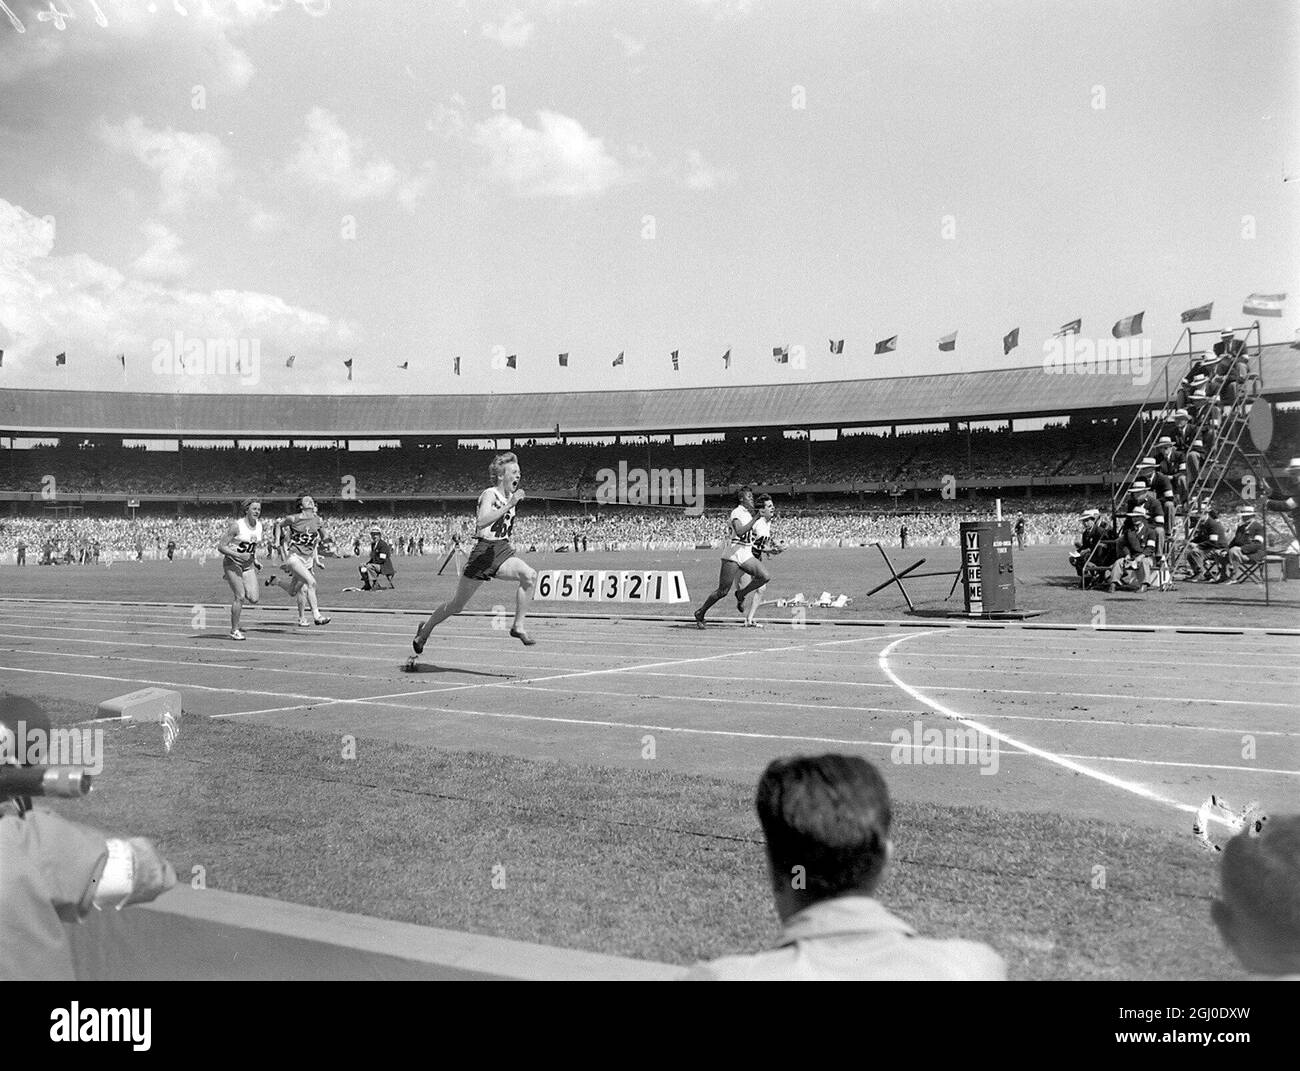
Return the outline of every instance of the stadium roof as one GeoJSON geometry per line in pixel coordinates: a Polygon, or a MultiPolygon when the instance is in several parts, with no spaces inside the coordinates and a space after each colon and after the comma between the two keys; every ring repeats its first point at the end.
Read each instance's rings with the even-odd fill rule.
{"type": "MultiPolygon", "coordinates": [[[[136,436],[287,438],[391,438],[429,436],[516,437],[553,435],[557,422],[565,435],[700,431],[771,426],[798,428],[1030,417],[1142,404],[1154,390],[1163,399],[1162,379],[1170,356],[1152,357],[1150,382],[1137,384],[1131,374],[1046,374],[1041,365],[1005,370],[795,384],[589,392],[419,395],[278,395],[242,393],[165,393],[0,389],[0,433],[16,435],[93,434],[136,436]]],[[[1263,346],[1264,392],[1274,400],[1300,399],[1300,352],[1286,343],[1263,346]]],[[[1180,354],[1169,372],[1175,386],[1187,356],[1180,354]]]]}

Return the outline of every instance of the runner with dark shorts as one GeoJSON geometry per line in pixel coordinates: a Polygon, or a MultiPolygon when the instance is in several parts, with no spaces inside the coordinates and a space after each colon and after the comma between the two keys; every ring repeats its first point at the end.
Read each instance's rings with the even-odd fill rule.
{"type": "Polygon", "coordinates": [[[490,473],[498,482],[480,495],[477,507],[476,528],[477,540],[470,552],[456,591],[452,598],[438,607],[420,627],[412,644],[415,655],[407,662],[411,667],[423,650],[434,628],[448,618],[461,612],[482,583],[496,578],[518,583],[515,618],[509,634],[526,645],[536,643],[524,630],[525,617],[531,601],[537,574],[517,553],[510,541],[517,503],[525,498],[525,492],[519,489],[521,472],[514,452],[498,454],[490,466],[490,473]]]}

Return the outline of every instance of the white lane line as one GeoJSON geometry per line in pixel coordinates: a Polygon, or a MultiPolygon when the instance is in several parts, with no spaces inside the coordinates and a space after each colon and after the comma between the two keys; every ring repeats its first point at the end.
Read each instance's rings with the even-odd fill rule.
{"type": "MultiPolygon", "coordinates": [[[[620,722],[604,719],[591,719],[501,711],[489,711],[467,708],[431,708],[420,705],[391,702],[371,702],[372,706],[435,716],[447,715],[574,726],[587,728],[658,732],[720,738],[842,745],[895,750],[900,745],[895,741],[881,741],[796,734],[768,733],[744,730],[730,730],[635,722],[620,722]]],[[[1295,774],[1295,771],[1163,761],[1162,765],[1204,770],[1228,770],[1259,774],[1295,774]]],[[[1036,758],[1035,751],[1016,744],[1014,749],[997,748],[996,752],[1002,759],[1036,758]]],[[[1109,756],[1060,756],[1064,759],[1086,759],[1103,762],[1139,762],[1143,761],[1109,756]]],[[[968,748],[945,746],[945,754],[989,754],[968,748]]],[[[243,712],[248,715],[278,712],[278,708],[243,712]]],[[[1196,808],[1175,804],[1179,808],[1194,812],[1196,808]]]]}
{"type": "MultiPolygon", "coordinates": [[[[1205,732],[1230,734],[1236,736],[1242,735],[1243,731],[1239,726],[1231,727],[1210,726],[1169,723],[1129,721],[1095,718],[1070,718],[1051,715],[1023,715],[986,713],[982,717],[1006,720],[1015,720],[1056,724],[1075,724],[1083,726],[1118,727],[1130,730],[1143,730],[1154,729],[1184,732],[1205,732]]],[[[1266,730],[1250,729],[1251,736],[1274,736],[1290,738],[1300,738],[1300,732],[1291,732],[1280,730],[1266,730]]]]}
{"type": "MultiPolygon", "coordinates": [[[[31,636],[0,632],[0,638],[47,642],[63,640],[69,643],[106,646],[117,648],[144,648],[152,650],[176,650],[204,654],[212,650],[228,653],[243,653],[293,659],[308,657],[329,659],[336,663],[343,660],[337,653],[275,647],[266,647],[246,642],[236,647],[237,640],[216,648],[199,647],[194,644],[171,644],[117,640],[98,640],[75,636],[31,636]]],[[[290,673],[376,680],[392,680],[391,675],[333,674],[315,669],[294,669],[269,667],[250,663],[228,664],[188,660],[165,664],[192,665],[198,668],[212,667],[238,670],[244,672],[290,673]]],[[[385,664],[397,669],[406,656],[395,654],[386,657],[351,654],[346,662],[369,662],[385,664]]],[[[474,665],[507,669],[562,670],[567,667],[546,665],[521,665],[517,662],[493,663],[476,660],[474,665]]],[[[0,648],[0,651],[45,653],[29,648],[0,648]]],[[[92,656],[125,661],[134,660],[124,656],[106,655],[92,656]]],[[[355,647],[382,646],[375,645],[341,643],[333,646],[355,647]]],[[[212,633],[194,635],[194,640],[210,637],[212,633]]],[[[481,651],[481,646],[465,650],[481,651]]]]}
{"type": "MultiPolygon", "coordinates": [[[[232,664],[156,658],[146,658],[112,654],[99,654],[29,648],[16,648],[0,647],[0,652],[58,658],[92,660],[101,662],[188,667],[192,669],[214,669],[232,671],[248,678],[258,673],[304,675],[319,679],[391,681],[392,677],[360,674],[331,672],[317,669],[303,670],[240,664],[232,664]]],[[[430,688],[423,691],[453,690],[458,686],[449,684],[439,688],[430,688]]],[[[464,676],[463,672],[451,670],[447,672],[464,676]]],[[[421,694],[417,690],[413,692],[399,694],[421,694]]],[[[204,687],[196,683],[188,686],[204,687]]]]}
{"type": "MultiPolygon", "coordinates": [[[[864,642],[881,638],[877,636],[864,636],[846,640],[824,641],[810,644],[788,645],[760,650],[742,650],[686,659],[680,659],[630,666],[622,666],[561,673],[506,682],[481,682],[420,691],[407,691],[346,700],[336,699],[325,705],[348,703],[364,705],[398,697],[408,697],[427,693],[484,689],[508,685],[517,686],[600,675],[636,673],[642,670],[700,663],[757,654],[771,654],[791,650],[805,650],[811,648],[864,642]]],[[[236,717],[259,712],[252,710],[223,713],[213,717],[236,717]]],[[[293,707],[280,708],[279,712],[305,708],[316,704],[300,704],[293,707]]]]}
{"type": "Polygon", "coordinates": [[[1162,795],[1142,785],[1116,777],[1073,760],[1019,740],[979,721],[968,717],[940,703],[898,677],[889,664],[889,656],[900,645],[914,639],[942,634],[934,631],[928,631],[900,638],[885,646],[878,655],[878,663],[882,672],[902,690],[916,701],[955,721],[1008,745],[1019,749],[1049,762],[1147,800],[1165,805],[1186,813],[1197,814],[1198,808],[1162,795]]]}
{"type": "Polygon", "coordinates": [[[1300,770],[1252,767],[1198,763],[1170,760],[1156,760],[1125,757],[1086,755],[1075,755],[1063,754],[1063,758],[1103,762],[1151,766],[1161,766],[1208,770],[1214,770],[1300,777],[1300,770]]]}
{"type": "Polygon", "coordinates": [[[1234,706],[1279,708],[1294,711],[1298,705],[1294,702],[1278,702],[1258,700],[1219,699],[1200,696],[1155,696],[1146,694],[1120,693],[1095,693],[1048,690],[1015,689],[996,687],[983,688],[979,687],[936,684],[926,684],[936,691],[981,693],[997,695],[1055,696],[1077,698],[1123,699],[1130,704],[1137,702],[1166,702],[1184,704],[1208,704],[1234,706]]]}
{"type": "MultiPolygon", "coordinates": [[[[120,634],[125,627],[132,630],[166,626],[177,623],[177,618],[138,619],[88,616],[79,615],[68,620],[79,624],[39,624],[0,612],[0,626],[75,632],[98,632],[120,634]],[[79,627],[89,622],[117,627],[96,629],[79,627]]],[[[346,641],[330,641],[328,632],[299,633],[294,630],[292,620],[264,620],[259,615],[261,607],[245,607],[244,628],[256,630],[268,626],[285,629],[280,635],[297,639],[313,638],[310,642],[346,645],[346,641]]],[[[592,647],[628,647],[662,649],[665,642],[625,640],[609,637],[590,639],[570,635],[566,631],[561,642],[567,646],[592,647]]],[[[367,637],[394,637],[394,643],[368,643],[364,645],[376,647],[408,646],[414,630],[395,631],[366,627],[360,632],[367,637]]],[[[462,640],[479,640],[487,633],[486,629],[475,630],[468,627],[449,629],[443,626],[445,633],[462,640]]],[[[691,649],[707,648],[730,649],[727,645],[702,640],[698,642],[691,640],[691,649]]],[[[167,633],[141,633],[147,635],[193,635],[195,630],[188,628],[178,628],[167,633]]],[[[478,648],[445,645],[444,649],[470,651],[478,648]]],[[[181,617],[186,621],[190,620],[188,611],[181,617]]],[[[207,634],[222,634],[208,629],[207,634]]]]}
{"type": "MultiPolygon", "coordinates": [[[[763,683],[791,683],[815,685],[866,688],[892,688],[892,684],[885,682],[869,682],[846,680],[829,680],[822,678],[786,678],[766,676],[762,678],[763,683]]],[[[1289,681],[1263,682],[1257,679],[1235,681],[1217,677],[1213,684],[1227,686],[1249,686],[1255,689],[1272,686],[1281,689],[1295,688],[1289,681]]],[[[1186,682],[1187,675],[1167,676],[1144,675],[1136,679],[1114,679],[1115,684],[1131,683],[1137,686],[1157,680],[1171,680],[1186,682]]],[[[1076,677],[1095,679],[1096,674],[1014,670],[1009,672],[1005,676],[1021,676],[1030,675],[1076,677]]],[[[969,677],[975,671],[953,667],[947,668],[927,665],[927,672],[962,673],[969,677]]],[[[691,678],[701,680],[734,680],[734,677],[700,674],[691,678]]],[[[1043,689],[1036,694],[1050,695],[1069,694],[1050,689],[1043,689]]],[[[674,674],[646,673],[647,676],[679,676],[674,674]]]]}
{"type": "Polygon", "coordinates": [[[333,697],[318,697],[305,694],[268,691],[245,687],[234,688],[207,686],[188,681],[157,680],[137,677],[125,677],[44,669],[4,667],[4,673],[17,673],[63,677],[86,680],[97,680],[154,685],[180,689],[192,689],[220,693],[246,695],[261,695],[276,698],[292,698],[325,701],[333,697]]]}
{"type": "MultiPolygon", "coordinates": [[[[1175,642],[1187,636],[1215,641],[1231,637],[1257,637],[1261,643],[1274,638],[1300,639],[1300,630],[1266,626],[1233,626],[1225,628],[1209,628],[1201,626],[1133,623],[1097,626],[1082,622],[1058,622],[1053,629],[1050,622],[1006,622],[990,623],[956,620],[925,630],[929,633],[945,632],[954,635],[978,634],[984,632],[1014,633],[1032,631],[1065,636],[1071,634],[1126,636],[1137,634],[1175,642]]],[[[195,604],[153,600],[89,599],[50,598],[28,595],[0,596],[0,603],[20,605],[104,606],[158,608],[177,607],[188,608],[195,604]]],[[[680,625],[689,625],[689,619],[658,614],[617,611],[564,613],[550,610],[537,610],[534,616],[539,619],[595,623],[611,621],[645,620],[680,625]]],[[[880,628],[922,628],[918,623],[900,618],[890,619],[828,618],[810,623],[811,627],[880,628]]],[[[428,611],[404,607],[339,606],[321,607],[333,613],[372,616],[388,614],[427,618],[428,611]]],[[[465,616],[491,616],[491,611],[469,610],[465,616]]],[[[226,602],[203,603],[218,609],[230,605],[226,602]]]]}
{"type": "Polygon", "coordinates": [[[624,692],[589,689],[547,688],[521,684],[502,684],[506,690],[522,690],[542,692],[558,695],[582,695],[616,697],[627,699],[726,704],[740,705],[748,708],[763,707],[792,708],[816,712],[825,711],[839,711],[857,713],[885,713],[917,717],[925,715],[929,711],[878,707],[833,705],[819,701],[793,702],[762,700],[747,697],[737,698],[670,695],[636,692],[624,692]]]}
{"type": "MultiPolygon", "coordinates": [[[[1152,665],[1170,668],[1185,666],[1201,669],[1274,669],[1288,674],[1288,681],[1272,684],[1289,684],[1293,670],[1291,664],[1270,664],[1266,662],[1212,662],[1197,658],[1122,658],[1120,652],[1109,658],[1087,658],[1073,653],[1047,656],[1007,654],[1003,648],[990,645],[966,645],[968,649],[986,648],[986,654],[957,654],[950,651],[955,644],[944,645],[944,659],[966,659],[979,661],[995,658],[1002,663],[1013,662],[1044,661],[1059,665],[1064,658],[1073,663],[1100,664],[1118,668],[1152,665]]],[[[395,644],[354,640],[332,640],[324,633],[301,634],[284,624],[286,628],[271,630],[281,642],[307,644],[317,648],[347,647],[350,651],[359,648],[388,649],[393,646],[405,648],[410,636],[409,631],[395,632],[366,628],[365,635],[369,637],[394,636],[395,644]]],[[[118,635],[122,633],[122,621],[110,618],[77,617],[80,622],[98,621],[119,627],[98,629],[69,625],[43,625],[20,621],[6,621],[0,610],[0,623],[10,627],[52,630],[58,632],[85,632],[118,635]]],[[[661,651],[665,643],[615,640],[586,640],[566,634],[558,642],[559,647],[650,647],[661,651]]],[[[481,651],[481,633],[468,628],[447,629],[450,636],[467,641],[467,646],[443,642],[438,651],[473,653],[481,651]]],[[[256,635],[267,625],[280,626],[281,622],[258,621],[248,627],[256,635]]],[[[582,653],[560,649],[547,652],[556,657],[584,657],[582,653]]],[[[309,648],[295,648],[299,653],[314,657],[333,657],[324,651],[313,651],[309,648]]],[[[133,627],[168,624],[170,620],[130,622],[133,627]]],[[[1049,676],[1070,674],[1018,669],[1017,673],[1049,676]]],[[[784,661],[787,666],[819,666],[821,662],[784,661]]],[[[1247,681],[1217,680],[1221,684],[1256,684],[1256,679],[1247,681]]],[[[141,631],[142,636],[161,635],[175,639],[178,633],[152,633],[141,631]]],[[[705,647],[729,651],[735,648],[704,642],[705,647]]],[[[1179,676],[1170,677],[1149,675],[1144,679],[1184,679],[1179,676]]],[[[896,657],[906,659],[924,657],[903,652],[896,657]]],[[[927,667],[944,671],[960,672],[957,668],[927,667]]],[[[876,638],[889,638],[900,633],[892,633],[876,638]]],[[[221,635],[212,631],[201,635],[221,635]]],[[[181,629],[181,635],[194,635],[181,629]]],[[[690,649],[700,649],[693,642],[690,649]]]]}

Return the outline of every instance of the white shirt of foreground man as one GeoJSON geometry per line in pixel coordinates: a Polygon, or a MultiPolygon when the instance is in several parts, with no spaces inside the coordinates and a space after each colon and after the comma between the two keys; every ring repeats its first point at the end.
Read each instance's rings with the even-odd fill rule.
{"type": "Polygon", "coordinates": [[[988,946],[968,940],[923,938],[905,921],[889,913],[876,899],[863,896],[843,896],[817,903],[792,916],[784,926],[784,943],[776,949],[751,955],[728,956],[694,967],[684,980],[976,980],[995,981],[1006,980],[1005,962],[988,946]]]}

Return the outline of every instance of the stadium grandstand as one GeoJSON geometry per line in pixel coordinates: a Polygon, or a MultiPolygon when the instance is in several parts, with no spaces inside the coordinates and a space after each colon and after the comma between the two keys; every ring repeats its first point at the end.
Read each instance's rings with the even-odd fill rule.
{"type": "MultiPolygon", "coordinates": [[[[944,545],[953,539],[955,513],[991,516],[997,496],[1026,509],[1031,543],[1065,543],[1074,537],[1079,506],[1104,504],[1123,473],[1111,471],[1113,453],[1140,410],[1157,411],[1176,389],[1189,355],[1154,357],[1150,376],[1048,374],[1037,368],[776,386],[523,395],[299,396],[0,390],[0,511],[0,554],[10,559],[20,537],[43,559],[81,562],[96,554],[160,557],[169,541],[185,556],[207,553],[221,520],[245,494],[284,504],[306,490],[328,505],[347,554],[371,517],[385,516],[401,553],[441,553],[480,486],[493,450],[510,447],[522,452],[531,499],[523,512],[536,545],[566,546],[576,538],[598,546],[691,546],[716,538],[719,518],[656,510],[602,509],[596,498],[599,474],[623,464],[704,473],[706,499],[728,502],[730,487],[746,482],[772,493],[781,504],[788,536],[795,542],[841,545],[894,537],[903,518],[916,545],[944,545]],[[956,501],[941,494],[947,477],[956,481],[956,501]]],[[[1277,406],[1300,399],[1300,351],[1277,343],[1262,348],[1263,394],[1277,406]]],[[[1300,452],[1300,412],[1278,409],[1272,454],[1282,462],[1300,452]]]]}

